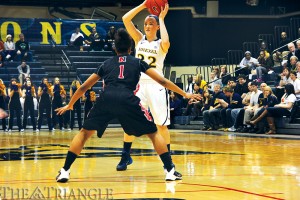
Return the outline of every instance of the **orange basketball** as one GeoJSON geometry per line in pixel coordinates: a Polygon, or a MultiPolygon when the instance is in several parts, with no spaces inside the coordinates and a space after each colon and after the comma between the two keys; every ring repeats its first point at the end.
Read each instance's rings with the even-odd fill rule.
{"type": "Polygon", "coordinates": [[[149,13],[150,13],[157,16],[160,14],[161,10],[161,8],[164,8],[165,4],[169,2],[166,0],[147,0],[146,5],[148,9],[149,13]]]}

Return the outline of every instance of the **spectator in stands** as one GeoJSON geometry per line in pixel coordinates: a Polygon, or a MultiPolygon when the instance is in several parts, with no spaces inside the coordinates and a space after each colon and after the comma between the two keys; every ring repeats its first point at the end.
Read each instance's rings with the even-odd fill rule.
{"type": "Polygon", "coordinates": [[[234,122],[233,126],[228,129],[228,131],[232,132],[237,131],[235,132],[240,132],[242,131],[244,127],[243,126],[243,122],[245,110],[244,107],[249,105],[252,93],[252,89],[251,82],[247,82],[249,83],[247,84],[249,92],[245,94],[242,100],[242,103],[243,107],[241,108],[236,108],[231,111],[231,113],[232,121],[234,122]]]}
{"type": "Polygon", "coordinates": [[[291,83],[294,87],[295,94],[298,100],[299,98],[300,100],[300,81],[297,77],[297,72],[295,71],[291,71],[290,75],[291,83]]]}
{"type": "Polygon", "coordinates": [[[248,121],[254,116],[254,112],[259,108],[259,96],[262,92],[259,90],[258,89],[258,83],[254,81],[251,82],[252,92],[250,100],[250,104],[248,106],[244,107],[245,110],[244,119],[243,123],[244,127],[242,131],[242,132],[246,132],[246,133],[250,131],[251,130],[251,126],[249,125],[247,125],[246,121],[248,121]]]}
{"type": "Polygon", "coordinates": [[[225,86],[229,83],[228,82],[231,78],[231,73],[230,75],[227,71],[227,67],[226,66],[222,66],[221,69],[220,77],[222,82],[222,85],[225,86]]]}
{"type": "Polygon", "coordinates": [[[267,119],[267,121],[269,125],[270,129],[271,130],[265,134],[274,134],[276,133],[276,129],[274,121],[274,117],[279,118],[285,116],[289,116],[292,110],[294,104],[296,100],[295,91],[294,92],[294,87],[293,85],[289,83],[290,84],[285,85],[285,94],[283,95],[279,104],[274,105],[274,107],[270,107],[266,108],[262,114],[254,121],[251,123],[256,123],[263,119],[266,115],[267,119]]]}
{"type": "Polygon", "coordinates": [[[5,49],[5,60],[9,61],[14,59],[14,57],[16,53],[15,48],[15,44],[12,39],[12,37],[9,33],[6,37],[6,42],[4,43],[5,49]]]}
{"type": "Polygon", "coordinates": [[[36,98],[36,93],[35,89],[30,80],[27,80],[25,84],[22,91],[22,97],[25,99],[24,104],[24,109],[23,124],[23,128],[26,129],[27,123],[28,118],[27,119],[28,113],[29,111],[30,115],[31,121],[33,128],[33,130],[36,131],[36,125],[34,111],[34,98],[36,98]]]}
{"type": "Polygon", "coordinates": [[[274,70],[276,73],[281,73],[282,71],[282,66],[281,64],[283,60],[282,54],[279,52],[277,52],[273,54],[274,70]]]}
{"type": "Polygon", "coordinates": [[[202,91],[206,89],[207,87],[207,82],[204,80],[203,79],[202,74],[198,73],[195,78],[195,82],[199,87],[202,91]]]}
{"type": "Polygon", "coordinates": [[[261,41],[260,50],[260,51],[264,51],[265,56],[266,58],[270,57],[270,54],[267,48],[267,44],[263,41],[262,43],[261,41]]]}
{"type": "Polygon", "coordinates": [[[258,82],[262,82],[263,81],[262,78],[263,73],[266,73],[272,68],[273,64],[273,63],[270,56],[267,56],[265,53],[265,51],[260,51],[259,57],[258,58],[258,62],[259,62],[256,68],[257,80],[258,82]]]}
{"type": "Polygon", "coordinates": [[[226,97],[222,91],[221,89],[221,85],[219,84],[215,84],[214,89],[214,91],[212,101],[210,107],[210,109],[203,112],[203,118],[204,126],[202,130],[217,130],[219,127],[219,119],[217,118],[222,107],[220,103],[219,104],[219,99],[221,99],[225,100],[226,98],[226,97]]]}
{"type": "Polygon", "coordinates": [[[277,103],[278,105],[278,100],[276,96],[273,93],[271,87],[267,86],[266,86],[263,91],[262,109],[259,110],[251,119],[250,124],[255,125],[257,124],[258,128],[256,132],[256,134],[260,134],[265,133],[265,126],[266,120],[263,120],[257,121],[257,119],[264,111],[266,109],[269,107],[274,107],[277,103]]]}
{"type": "Polygon", "coordinates": [[[283,47],[283,46],[291,42],[291,40],[287,37],[287,33],[286,32],[282,32],[281,35],[281,37],[280,42],[278,48],[281,47],[282,47],[284,48],[279,49],[279,53],[280,52],[288,51],[289,50],[287,46],[284,47],[283,47]]]}
{"type": "Polygon", "coordinates": [[[279,85],[275,88],[275,92],[274,92],[277,98],[277,99],[281,99],[281,98],[284,93],[284,86],[289,83],[291,83],[290,72],[289,68],[285,67],[287,68],[284,68],[282,73],[280,75],[280,80],[279,85]]]}
{"type": "Polygon", "coordinates": [[[106,43],[105,50],[113,50],[114,43],[115,39],[115,35],[116,33],[114,25],[113,27],[112,25],[107,33],[105,41],[106,43]]]}
{"type": "Polygon", "coordinates": [[[291,71],[292,67],[290,62],[290,58],[293,56],[297,56],[295,57],[300,58],[300,50],[296,49],[298,50],[296,50],[294,43],[292,43],[292,42],[288,44],[288,48],[290,52],[288,53],[287,58],[287,66],[291,71]]]}
{"type": "Polygon", "coordinates": [[[61,115],[57,115],[55,109],[62,107],[62,101],[64,97],[65,99],[66,93],[66,92],[63,85],[60,83],[60,79],[57,77],[55,77],[53,85],[51,87],[51,94],[53,94],[52,103],[52,126],[54,131],[57,123],[57,119],[58,117],[59,126],[60,130],[64,130],[63,123],[63,116],[61,115]]]}
{"type": "Polygon", "coordinates": [[[30,51],[30,47],[28,41],[25,40],[25,37],[23,33],[22,32],[19,36],[19,40],[17,41],[15,45],[16,53],[17,54],[15,58],[16,61],[27,60],[25,61],[31,62],[33,61],[32,57],[32,53],[30,51]]]}
{"type": "Polygon", "coordinates": [[[85,40],[85,43],[89,45],[90,45],[90,49],[88,50],[93,51],[93,50],[96,51],[102,51],[104,47],[104,42],[101,38],[100,34],[97,33],[97,31],[96,27],[94,27],[92,28],[92,32],[89,36],[87,40],[85,40]]]}
{"type": "Polygon", "coordinates": [[[297,40],[296,43],[296,48],[299,49],[300,49],[300,40],[297,40]]]}
{"type": "Polygon", "coordinates": [[[290,70],[292,71],[296,70],[296,63],[298,62],[298,58],[295,56],[291,56],[290,59],[290,68],[291,66],[290,70]]]}
{"type": "Polygon", "coordinates": [[[175,92],[171,91],[170,94],[170,125],[167,127],[170,129],[174,128],[174,122],[175,116],[180,116],[181,114],[181,107],[182,103],[180,99],[179,99],[177,94],[175,92]]]}
{"type": "Polygon", "coordinates": [[[234,91],[231,87],[225,86],[223,89],[223,91],[226,97],[227,97],[225,100],[221,99],[219,101],[222,107],[221,111],[220,112],[221,119],[223,126],[223,127],[217,130],[223,131],[227,131],[228,129],[228,128],[232,127],[234,122],[233,121],[231,115],[231,111],[234,109],[238,108],[242,108],[242,99],[240,95],[234,92],[234,91]]]}
{"type": "Polygon", "coordinates": [[[219,77],[217,77],[215,72],[213,70],[210,74],[210,80],[211,80],[209,84],[208,85],[210,88],[211,93],[212,91],[216,91],[214,89],[215,85],[222,85],[222,83],[220,79],[217,78],[219,77]]]}
{"type": "Polygon", "coordinates": [[[228,86],[235,90],[237,84],[235,80],[235,78],[230,78],[232,79],[228,80],[227,86],[228,86]]]}
{"type": "Polygon", "coordinates": [[[19,80],[21,84],[22,86],[23,84],[23,82],[25,78],[30,77],[30,66],[26,64],[26,61],[22,61],[21,66],[20,64],[17,68],[19,73],[19,80]]]}
{"type": "Polygon", "coordinates": [[[212,71],[216,74],[214,75],[218,78],[220,78],[220,68],[217,66],[213,67],[213,70],[212,71]]]}
{"type": "MultiPolygon", "coordinates": [[[[241,71],[239,71],[239,75],[240,74],[248,75],[250,70],[251,73],[251,70],[255,70],[258,63],[257,59],[256,59],[252,57],[251,58],[251,53],[250,51],[246,51],[244,55],[246,56],[241,60],[241,61],[239,65],[239,67],[241,69],[237,69],[241,71]]],[[[249,79],[251,78],[250,76],[249,79]]]]}
{"type": "Polygon", "coordinates": [[[84,37],[82,33],[80,33],[80,28],[76,28],[75,31],[76,32],[72,34],[70,40],[69,47],[74,47],[78,48],[79,46],[80,51],[83,51],[83,45],[84,37]]]}
{"type": "Polygon", "coordinates": [[[0,61],[3,62],[5,58],[5,50],[4,43],[0,38],[0,61]]]}
{"type": "Polygon", "coordinates": [[[202,99],[201,97],[202,104],[201,113],[202,113],[207,110],[209,110],[211,105],[212,99],[212,97],[208,90],[204,90],[202,94],[202,99]]]}
{"type": "MultiPolygon", "coordinates": [[[[79,131],[82,127],[82,123],[81,110],[81,99],[79,99],[74,103],[73,110],[69,111],[71,112],[71,117],[70,130],[73,130],[75,121],[75,113],[76,111],[78,125],[79,131]]],[[[74,94],[78,88],[80,88],[81,85],[79,81],[78,80],[74,80],[71,85],[69,94],[71,99],[74,94]]]]}
{"type": "Polygon", "coordinates": [[[298,79],[300,79],[300,62],[299,60],[296,64],[297,76],[298,79]]]}
{"type": "Polygon", "coordinates": [[[236,85],[235,90],[236,94],[237,92],[243,99],[244,97],[248,92],[249,91],[248,88],[248,84],[247,84],[245,75],[241,74],[242,75],[239,75],[238,79],[238,83],[236,85]]]}

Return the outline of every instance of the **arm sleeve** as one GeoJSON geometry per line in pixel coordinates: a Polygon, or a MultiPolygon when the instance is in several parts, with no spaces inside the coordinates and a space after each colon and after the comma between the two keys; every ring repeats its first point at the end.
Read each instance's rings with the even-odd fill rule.
{"type": "Polygon", "coordinates": [[[148,64],[145,62],[141,60],[138,62],[140,62],[141,72],[145,72],[144,73],[150,68],[148,64]]]}

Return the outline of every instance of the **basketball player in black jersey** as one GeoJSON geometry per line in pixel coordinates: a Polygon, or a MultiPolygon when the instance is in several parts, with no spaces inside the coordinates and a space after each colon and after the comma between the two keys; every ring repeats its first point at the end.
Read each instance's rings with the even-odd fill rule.
{"type": "Polygon", "coordinates": [[[75,93],[72,97],[69,104],[64,107],[56,109],[57,114],[62,114],[68,110],[72,110],[75,102],[92,86],[101,78],[105,81],[105,86],[104,91],[98,99],[88,115],[79,134],[75,136],[70,146],[65,163],[63,167],[56,178],[57,182],[65,182],[69,181],[70,167],[80,153],[86,141],[97,131],[98,137],[101,137],[111,119],[116,118],[119,120],[125,132],[131,135],[137,136],[147,135],[152,141],[155,149],[160,156],[163,163],[167,170],[166,176],[166,180],[178,180],[182,179],[174,174],[175,169],[173,164],[164,139],[160,134],[157,134],[157,129],[151,116],[146,109],[141,106],[140,100],[134,93],[142,71],[162,85],[173,91],[178,93],[186,98],[199,98],[199,96],[188,94],[183,91],[170,81],[164,78],[145,62],[130,55],[131,43],[131,38],[125,29],[119,29],[116,34],[115,45],[117,56],[107,60],[97,69],[75,93]]]}

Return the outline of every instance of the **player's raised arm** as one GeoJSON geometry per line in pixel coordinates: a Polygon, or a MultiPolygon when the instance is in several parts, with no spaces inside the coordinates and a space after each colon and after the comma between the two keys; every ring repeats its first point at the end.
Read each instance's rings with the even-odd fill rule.
{"type": "Polygon", "coordinates": [[[143,2],[143,3],[136,7],[131,10],[125,14],[122,18],[124,24],[126,29],[135,42],[136,45],[140,40],[141,40],[143,36],[141,32],[135,27],[132,21],[133,18],[140,12],[144,9],[146,8],[146,1],[143,2]]]}
{"type": "Polygon", "coordinates": [[[169,36],[165,25],[164,19],[168,12],[169,8],[169,4],[165,4],[165,7],[163,8],[161,8],[161,12],[159,16],[160,33],[162,42],[161,45],[164,52],[168,52],[168,50],[170,46],[169,36]]]}

